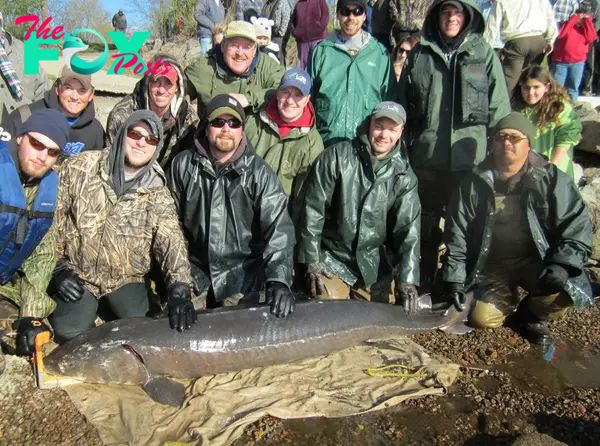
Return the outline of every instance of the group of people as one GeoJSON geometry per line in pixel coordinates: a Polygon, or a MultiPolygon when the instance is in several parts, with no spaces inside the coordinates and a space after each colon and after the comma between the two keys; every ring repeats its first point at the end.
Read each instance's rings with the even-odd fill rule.
{"type": "Polygon", "coordinates": [[[223,30],[222,41],[185,68],[168,55],[156,55],[170,64],[166,72],[146,75],[110,112],[105,132],[95,119],[91,78],[65,68],[50,90],[15,108],[3,117],[0,159],[5,174],[0,193],[0,297],[18,307],[17,352],[30,355],[35,334],[52,327],[56,342],[65,342],[95,325],[100,303],[104,302],[116,318],[148,316],[166,306],[171,327],[183,331],[196,322],[196,309],[236,305],[242,302],[267,302],[276,317],[286,317],[294,311],[295,295],[301,291],[314,299],[362,299],[400,305],[409,313],[418,311],[418,293],[430,290],[434,298],[467,312],[473,327],[496,328],[518,307],[524,335],[536,344],[552,340],[548,322],[563,315],[568,308],[594,304],[584,267],[592,246],[592,224],[571,172],[574,147],[581,129],[565,91],[545,69],[535,64],[523,70],[511,99],[500,58],[484,37],[486,25],[481,11],[469,0],[434,0],[424,18],[418,42],[408,49],[398,81],[388,48],[363,29],[368,9],[365,0],[338,0],[336,14],[339,26],[311,49],[306,68],[286,69],[259,49],[256,28],[248,19],[231,21],[223,30]],[[467,293],[474,292],[475,304],[466,309],[467,293]]]}

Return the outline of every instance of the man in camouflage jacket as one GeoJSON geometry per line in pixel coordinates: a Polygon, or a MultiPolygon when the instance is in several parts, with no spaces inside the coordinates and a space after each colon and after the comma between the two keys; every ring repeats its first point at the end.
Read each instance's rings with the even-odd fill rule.
{"type": "Polygon", "coordinates": [[[149,74],[143,77],[136,85],[133,92],[122,99],[111,111],[107,119],[106,132],[106,146],[112,145],[122,125],[131,115],[135,110],[150,109],[161,119],[164,133],[164,140],[157,160],[163,169],[167,168],[173,157],[177,154],[187,138],[192,138],[198,119],[195,108],[188,103],[186,85],[183,76],[183,70],[174,58],[164,53],[157,53],[150,62],[157,63],[159,58],[163,64],[169,64],[169,70],[164,74],[155,75],[149,74]]]}
{"type": "Polygon", "coordinates": [[[59,235],[58,246],[59,260],[48,290],[56,302],[56,309],[50,319],[58,342],[63,342],[94,326],[99,297],[105,297],[117,318],[147,316],[152,295],[145,283],[153,259],[159,264],[167,286],[167,303],[175,324],[181,330],[191,325],[193,309],[191,302],[191,278],[186,246],[179,224],[173,200],[167,187],[163,171],[156,160],[164,137],[160,119],[150,110],[140,110],[133,113],[122,127],[111,147],[101,151],[85,152],[67,161],[62,167],[56,221],[59,235]],[[184,316],[182,323],[177,324],[177,313],[184,316]]]}

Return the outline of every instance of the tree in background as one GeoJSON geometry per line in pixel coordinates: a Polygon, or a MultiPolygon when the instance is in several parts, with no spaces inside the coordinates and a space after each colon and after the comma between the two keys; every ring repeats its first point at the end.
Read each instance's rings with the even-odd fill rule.
{"type": "MultiPolygon", "coordinates": [[[[99,0],[48,0],[48,7],[50,15],[52,19],[51,25],[56,26],[62,25],[67,33],[75,30],[88,28],[96,31],[102,35],[109,43],[107,32],[113,30],[111,23],[111,13],[103,8],[99,0]]],[[[94,34],[86,34],[81,37],[87,42],[100,41],[94,34]]]]}
{"type": "Polygon", "coordinates": [[[45,0],[0,0],[0,11],[2,12],[6,28],[9,32],[19,38],[23,38],[26,28],[24,27],[14,25],[15,19],[20,16],[30,14],[42,16],[45,3],[45,0]]]}

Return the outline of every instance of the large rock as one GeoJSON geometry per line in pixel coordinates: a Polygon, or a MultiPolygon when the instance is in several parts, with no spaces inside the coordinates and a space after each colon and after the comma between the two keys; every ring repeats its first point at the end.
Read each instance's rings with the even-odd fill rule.
{"type": "Polygon", "coordinates": [[[177,40],[172,42],[162,43],[161,39],[156,39],[152,47],[150,48],[145,46],[140,50],[140,54],[144,60],[149,60],[158,52],[168,54],[175,58],[183,67],[187,66],[201,54],[201,48],[198,39],[194,38],[192,38],[185,40],[177,40]]]}
{"type": "Polygon", "coordinates": [[[593,244],[592,259],[600,260],[600,175],[597,175],[586,185],[581,190],[581,194],[587,205],[593,228],[593,244]]]}
{"type": "Polygon", "coordinates": [[[600,155],[600,113],[587,102],[580,102],[576,104],[575,109],[581,118],[583,127],[582,134],[582,138],[580,142],[576,147],[577,150],[600,155]]]}

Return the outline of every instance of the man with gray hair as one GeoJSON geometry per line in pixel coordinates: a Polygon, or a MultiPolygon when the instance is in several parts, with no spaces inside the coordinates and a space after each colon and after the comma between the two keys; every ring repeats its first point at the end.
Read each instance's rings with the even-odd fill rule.
{"type": "Polygon", "coordinates": [[[401,105],[393,102],[382,102],[375,107],[372,113],[359,127],[356,138],[329,147],[316,160],[306,181],[304,208],[299,231],[299,262],[305,265],[304,275],[307,287],[313,297],[320,299],[345,299],[352,298],[401,304],[408,313],[416,310],[417,292],[416,287],[419,283],[420,224],[421,210],[417,189],[417,179],[402,153],[400,140],[407,115],[401,105]]]}

